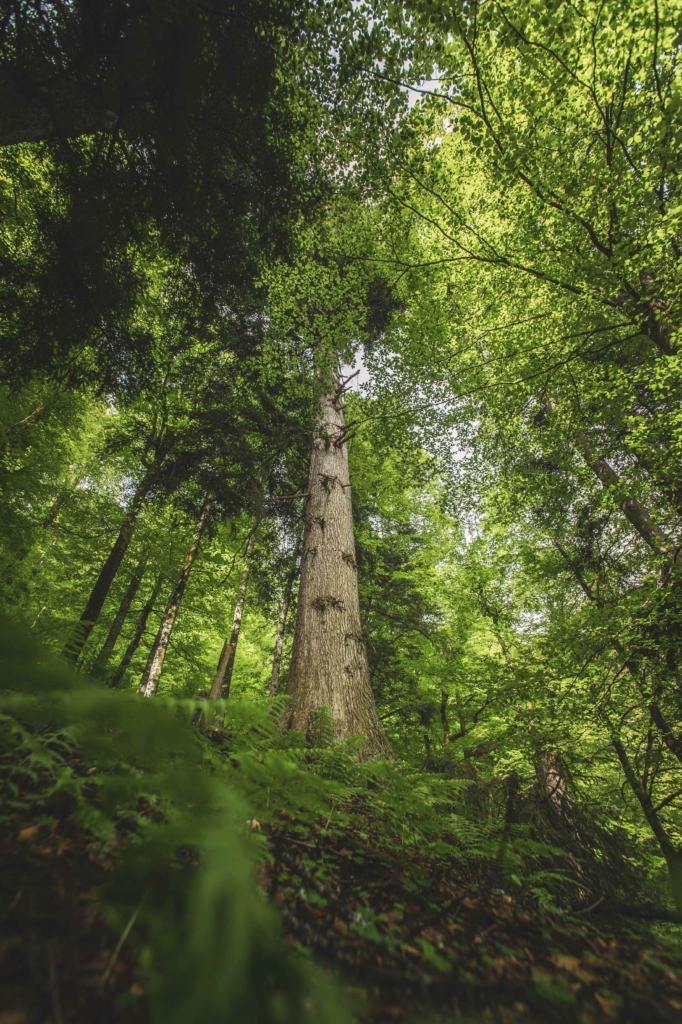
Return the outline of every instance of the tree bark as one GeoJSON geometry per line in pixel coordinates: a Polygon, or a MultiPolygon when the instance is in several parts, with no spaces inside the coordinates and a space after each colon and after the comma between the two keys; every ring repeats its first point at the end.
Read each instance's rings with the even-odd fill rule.
{"type": "Polygon", "coordinates": [[[670,726],[666,720],[659,705],[653,700],[649,705],[650,717],[661,733],[662,738],[668,748],[682,765],[682,741],[674,735],[670,726]]]}
{"type": "Polygon", "coordinates": [[[210,688],[209,699],[227,699],[229,695],[237,645],[239,637],[252,557],[255,544],[258,521],[256,521],[248,539],[237,602],[235,607],[230,638],[225,640],[219,661],[218,667],[210,688]]]}
{"type": "Polygon", "coordinates": [[[149,616],[153,610],[155,602],[160,592],[165,577],[161,573],[155,584],[149,599],[141,611],[135,630],[118,667],[113,674],[108,685],[113,689],[118,688],[133,657],[138,648],[145,631],[149,616]]]}
{"type": "Polygon", "coordinates": [[[631,763],[621,739],[613,737],[612,743],[629,785],[637,799],[644,815],[650,827],[658,842],[659,847],[668,867],[673,893],[678,910],[682,910],[682,893],[680,883],[682,879],[682,855],[671,840],[660,819],[647,790],[638,777],[631,763]]]}
{"type": "Polygon", "coordinates": [[[287,578],[278,621],[276,640],[273,658],[273,664],[270,683],[269,694],[270,699],[276,697],[279,687],[279,679],[284,638],[287,616],[293,590],[293,586],[298,572],[298,564],[302,538],[302,533],[299,534],[292,559],[292,564],[287,578]]]}
{"type": "MultiPolygon", "coordinates": [[[[662,711],[657,702],[650,701],[648,707],[651,720],[659,730],[666,746],[682,765],[682,741],[675,736],[662,711]]],[[[574,574],[586,597],[599,608],[603,608],[603,602],[592,590],[575,564],[563,547],[556,540],[552,540],[555,548],[563,557],[574,574]]],[[[640,667],[633,659],[626,658],[623,663],[637,683],[644,697],[646,697],[640,667]]],[[[610,643],[616,653],[620,655],[625,655],[625,649],[620,641],[616,638],[611,638],[610,643]]]]}
{"type": "Polygon", "coordinates": [[[209,503],[207,500],[197,523],[193,540],[184,560],[182,568],[166,608],[137,691],[137,693],[150,698],[156,694],[165,657],[173,628],[190,574],[198,553],[200,540],[207,522],[209,503]]]}
{"type": "MultiPolygon", "coordinates": [[[[626,496],[620,503],[623,512],[628,520],[649,547],[657,554],[663,554],[670,559],[674,559],[674,553],[671,549],[671,543],[665,532],[655,524],[647,511],[636,499],[626,496]]],[[[583,454],[587,463],[601,482],[604,488],[617,486],[621,478],[604,458],[593,458],[587,447],[583,444],[583,454]]]]}
{"type": "Polygon", "coordinates": [[[393,757],[390,745],[379,721],[371,687],[365,644],[361,626],[349,475],[346,424],[339,391],[322,395],[311,456],[301,564],[301,575],[293,650],[286,691],[291,699],[282,717],[282,728],[296,729],[310,737],[316,710],[326,707],[332,720],[336,741],[360,734],[366,738],[360,757],[366,758],[378,754],[393,757]]]}
{"type": "Polygon", "coordinates": [[[135,494],[121,526],[118,536],[92,590],[80,619],[62,653],[62,658],[75,665],[82,652],[84,646],[98,618],[115,577],[124,557],[133,534],[138,516],[155,477],[156,465],[152,463],[138,484],[135,494]]]}
{"type": "Polygon", "coordinates": [[[98,677],[105,670],[140,585],[143,578],[147,563],[146,555],[139,562],[134,571],[129,584],[124,594],[105,641],[93,665],[92,675],[98,677]]]}

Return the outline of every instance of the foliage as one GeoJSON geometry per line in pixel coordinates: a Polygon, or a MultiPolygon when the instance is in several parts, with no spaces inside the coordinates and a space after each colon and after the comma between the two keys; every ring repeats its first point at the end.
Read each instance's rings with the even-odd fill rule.
{"type": "MultiPolygon", "coordinates": [[[[150,999],[160,1020],[222,1020],[227,1012],[245,1020],[272,1020],[343,1019],[343,1014],[303,963],[296,964],[282,947],[273,913],[256,894],[250,868],[245,803],[231,780],[236,773],[229,762],[218,761],[199,741],[190,723],[193,706],[166,702],[145,703],[143,710],[132,696],[113,694],[70,676],[58,663],[35,652],[31,643],[3,629],[3,831],[10,831],[28,819],[34,832],[47,823],[54,830],[63,819],[75,820],[89,838],[91,849],[115,861],[101,896],[112,924],[121,931],[138,907],[138,948],[149,979],[150,999]]],[[[252,719],[234,723],[246,733],[259,725],[252,719]]]]}

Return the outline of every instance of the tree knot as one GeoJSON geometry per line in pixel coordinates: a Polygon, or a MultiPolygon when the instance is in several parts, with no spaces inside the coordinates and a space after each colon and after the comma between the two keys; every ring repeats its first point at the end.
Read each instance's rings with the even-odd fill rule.
{"type": "Polygon", "coordinates": [[[346,642],[354,642],[364,644],[364,637],[362,631],[353,631],[345,634],[345,638],[344,638],[346,642]]]}
{"type": "Polygon", "coordinates": [[[323,612],[328,608],[343,608],[343,601],[340,599],[330,595],[319,596],[311,602],[311,606],[318,611],[323,612]]]}
{"type": "Polygon", "coordinates": [[[321,482],[323,488],[327,493],[331,493],[332,490],[335,485],[340,482],[337,476],[328,474],[319,474],[321,482]]]}

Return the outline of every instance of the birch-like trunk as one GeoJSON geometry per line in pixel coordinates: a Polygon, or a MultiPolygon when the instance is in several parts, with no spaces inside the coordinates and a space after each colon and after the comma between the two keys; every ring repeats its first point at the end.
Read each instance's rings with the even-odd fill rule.
{"type": "Polygon", "coordinates": [[[146,629],[148,619],[153,609],[163,584],[164,578],[162,573],[157,580],[150,596],[140,613],[133,635],[119,664],[109,681],[109,686],[113,689],[117,688],[122,680],[131,661],[139,646],[146,629]]]}
{"type": "Polygon", "coordinates": [[[279,614],[277,630],[269,692],[269,698],[274,698],[278,693],[282,653],[287,617],[295,580],[298,573],[298,562],[302,539],[302,534],[299,534],[292,560],[292,564],[286,582],[284,594],[279,614]]]}
{"type": "Polygon", "coordinates": [[[201,536],[206,525],[209,508],[207,501],[197,523],[193,540],[184,560],[182,568],[166,608],[137,691],[137,693],[150,698],[156,694],[165,657],[173,628],[190,574],[198,553],[201,536]]]}
{"type": "Polygon", "coordinates": [[[291,699],[283,715],[282,727],[296,729],[310,737],[317,709],[328,708],[337,741],[359,734],[364,735],[363,759],[379,753],[392,758],[390,745],[379,721],[370,682],[366,649],[361,626],[348,462],[346,425],[339,390],[320,397],[320,412],[312,448],[301,563],[301,574],[294,642],[286,692],[291,699]]]}
{"type": "Polygon", "coordinates": [[[156,465],[151,465],[139,483],[130,506],[123,521],[117,538],[92,590],[80,619],[62,653],[62,657],[72,664],[77,662],[85,644],[98,618],[115,577],[125,555],[134,531],[137,520],[145,499],[152,485],[156,472],[156,465]]]}
{"type": "Polygon", "coordinates": [[[234,612],[231,635],[224,643],[216,673],[212,681],[209,694],[209,699],[227,699],[229,695],[236,652],[239,637],[248,582],[258,523],[256,522],[249,536],[247,545],[237,601],[234,612]]]}
{"type": "Polygon", "coordinates": [[[129,584],[124,594],[105,641],[93,665],[92,672],[93,677],[101,675],[107,665],[127,617],[144,575],[148,558],[143,557],[135,568],[129,584]]]}
{"type": "MultiPolygon", "coordinates": [[[[675,562],[675,546],[667,535],[660,527],[656,525],[646,509],[634,498],[625,495],[619,504],[625,516],[651,550],[658,554],[664,554],[669,561],[675,562]]],[[[594,458],[585,440],[581,436],[580,441],[584,459],[600,481],[604,488],[617,488],[621,481],[618,474],[604,458],[594,458]]]]}

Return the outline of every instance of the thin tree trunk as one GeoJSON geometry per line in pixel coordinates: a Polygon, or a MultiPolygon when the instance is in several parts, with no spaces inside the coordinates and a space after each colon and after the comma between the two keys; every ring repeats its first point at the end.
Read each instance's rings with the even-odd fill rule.
{"type": "Polygon", "coordinates": [[[120,684],[131,661],[138,648],[146,629],[147,622],[163,584],[164,575],[160,574],[155,584],[150,597],[141,611],[135,630],[118,667],[113,674],[108,685],[114,690],[120,684]]]}
{"type": "MultiPolygon", "coordinates": [[[[636,499],[626,496],[621,502],[621,508],[627,519],[649,547],[657,554],[663,554],[669,559],[674,560],[674,553],[671,548],[670,540],[664,531],[654,523],[648,512],[636,499]]],[[[605,488],[614,487],[620,483],[620,478],[617,473],[605,459],[593,457],[587,446],[583,443],[582,447],[585,460],[605,488]]]]}
{"type": "Polygon", "coordinates": [[[136,692],[150,698],[156,694],[163,665],[171,634],[190,574],[198,553],[200,540],[207,521],[210,504],[207,500],[197,523],[193,540],[187,553],[180,573],[168,603],[140,683],[136,692]]]}
{"type": "Polygon", "coordinates": [[[236,651],[240,632],[245,599],[258,524],[257,520],[249,536],[244,561],[237,601],[234,612],[231,635],[224,643],[216,673],[212,681],[209,694],[209,699],[227,699],[229,695],[236,651]]]}
{"type": "Polygon", "coordinates": [[[613,737],[612,743],[629,785],[637,799],[644,815],[650,827],[658,842],[659,847],[668,867],[673,893],[678,910],[682,909],[682,856],[668,834],[660,819],[647,790],[637,775],[631,763],[621,739],[613,737]]]}
{"type": "Polygon", "coordinates": [[[649,706],[650,717],[661,733],[662,738],[668,748],[682,765],[682,741],[674,735],[670,726],[666,720],[659,705],[652,701],[649,706]]]}
{"type": "Polygon", "coordinates": [[[298,562],[302,539],[302,533],[299,534],[292,560],[292,564],[287,578],[279,616],[277,630],[269,692],[269,697],[274,698],[278,693],[282,653],[287,616],[293,590],[293,586],[298,572],[298,562]]]}
{"type": "MultiPolygon", "coordinates": [[[[675,736],[660,707],[656,701],[650,701],[648,707],[651,720],[659,730],[666,746],[682,765],[682,741],[675,736]]],[[[603,603],[588,584],[574,562],[563,548],[557,541],[553,540],[554,547],[563,557],[574,574],[586,597],[599,608],[603,608],[603,603]]],[[[646,698],[640,667],[634,660],[625,658],[624,664],[646,698]]],[[[611,645],[617,654],[624,655],[625,650],[621,642],[616,638],[611,638],[611,645]]]]}
{"type": "Polygon", "coordinates": [[[72,664],[77,662],[85,644],[98,618],[115,577],[125,555],[134,531],[136,522],[146,497],[152,485],[156,472],[156,465],[152,464],[147,470],[137,487],[135,494],[121,526],[118,536],[92,590],[79,621],[62,653],[62,657],[72,664]]]}
{"type": "Polygon", "coordinates": [[[478,591],[484,613],[490,618],[493,624],[493,632],[501,649],[506,662],[509,668],[516,673],[516,666],[511,654],[501,632],[499,625],[499,610],[490,605],[482,587],[479,584],[478,591]]]}
{"type": "Polygon", "coordinates": [[[110,658],[144,575],[148,558],[144,556],[137,565],[134,571],[129,584],[124,594],[105,641],[93,665],[92,676],[100,676],[105,669],[110,658]]]}
{"type": "Polygon", "coordinates": [[[379,721],[371,687],[366,650],[361,626],[348,462],[347,431],[339,390],[320,397],[320,412],[312,448],[301,564],[301,575],[293,650],[286,692],[291,698],[282,718],[282,726],[310,735],[316,711],[324,707],[329,711],[337,741],[360,734],[365,736],[362,758],[380,754],[392,757],[390,745],[379,721]]]}
{"type": "MultiPolygon", "coordinates": [[[[53,525],[61,509],[65,503],[70,493],[64,490],[54,501],[47,515],[42,522],[41,526],[46,529],[53,525]]],[[[75,489],[80,481],[77,481],[74,486],[75,489]]]]}

